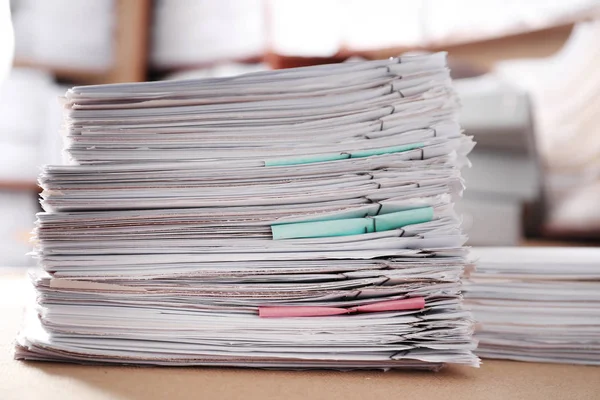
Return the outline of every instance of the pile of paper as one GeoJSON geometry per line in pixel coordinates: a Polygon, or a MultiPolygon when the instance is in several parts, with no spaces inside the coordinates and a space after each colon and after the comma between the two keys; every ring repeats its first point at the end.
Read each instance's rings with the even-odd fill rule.
{"type": "Polygon", "coordinates": [[[39,165],[45,163],[61,163],[61,141],[57,131],[61,124],[59,106],[57,99],[66,90],[55,84],[49,74],[38,70],[23,68],[13,68],[8,78],[0,84],[0,219],[2,223],[0,227],[0,265],[15,267],[33,265],[33,259],[26,255],[33,249],[29,240],[35,219],[35,214],[40,209],[37,199],[37,192],[35,186],[36,178],[39,173],[39,165]],[[13,190],[21,185],[26,190],[13,190]]]}
{"type": "Polygon", "coordinates": [[[34,275],[38,303],[18,341],[17,358],[31,359],[174,365],[223,365],[269,367],[382,368],[407,367],[437,369],[444,363],[479,364],[473,350],[471,314],[462,308],[460,278],[468,261],[459,219],[453,211],[453,202],[463,189],[459,170],[473,144],[457,125],[457,102],[450,81],[444,53],[257,73],[230,78],[76,87],[66,93],[68,152],[77,165],[45,167],[40,179],[44,210],[37,223],[37,256],[43,271],[34,275]]]}
{"type": "Polygon", "coordinates": [[[460,98],[462,106],[460,123],[466,134],[473,135],[478,146],[468,155],[473,167],[464,171],[464,177],[468,190],[456,209],[463,214],[463,228],[469,235],[469,245],[482,246],[516,246],[523,240],[525,227],[537,222],[532,212],[524,213],[526,204],[536,203],[541,196],[541,170],[534,146],[534,129],[529,97],[524,90],[514,87],[511,83],[492,74],[487,74],[471,78],[455,80],[455,88],[460,98]]]}
{"type": "Polygon", "coordinates": [[[98,71],[106,71],[112,67],[115,60],[115,36],[117,17],[116,12],[117,0],[102,0],[75,2],[68,0],[46,0],[41,2],[36,0],[10,0],[15,40],[15,59],[20,63],[54,69],[71,71],[75,70],[98,71]]]}
{"type": "Polygon", "coordinates": [[[600,107],[600,76],[597,67],[600,62],[600,49],[596,42],[600,32],[600,3],[596,2],[585,21],[575,25],[570,36],[560,51],[546,58],[517,59],[503,62],[495,67],[495,74],[527,91],[532,99],[537,151],[544,168],[544,199],[547,210],[543,230],[557,237],[577,237],[600,238],[600,210],[597,206],[600,195],[600,137],[598,129],[600,122],[598,111],[600,107]]]}
{"type": "MultiPolygon", "coordinates": [[[[267,51],[268,38],[266,3],[262,0],[162,0],[153,2],[153,20],[151,28],[151,46],[149,54],[150,62],[155,69],[175,69],[212,66],[213,64],[236,60],[261,59],[267,51]]],[[[298,31],[299,36],[305,36],[298,31]]]]}
{"type": "Polygon", "coordinates": [[[478,258],[477,272],[471,273],[470,279],[465,282],[466,301],[474,314],[479,326],[476,332],[479,342],[478,355],[483,357],[533,361],[600,365],[600,249],[594,248],[476,248],[473,252],[478,258]]]}

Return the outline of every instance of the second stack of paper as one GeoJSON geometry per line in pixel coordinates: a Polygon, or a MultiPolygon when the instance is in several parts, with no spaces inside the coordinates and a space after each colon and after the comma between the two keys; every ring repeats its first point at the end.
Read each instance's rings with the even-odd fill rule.
{"type": "Polygon", "coordinates": [[[508,248],[475,248],[473,252],[478,259],[477,269],[465,283],[466,302],[473,311],[479,326],[476,336],[479,340],[478,354],[483,357],[511,359],[524,361],[553,362],[600,365],[600,248],[564,248],[536,247],[508,248]]]}

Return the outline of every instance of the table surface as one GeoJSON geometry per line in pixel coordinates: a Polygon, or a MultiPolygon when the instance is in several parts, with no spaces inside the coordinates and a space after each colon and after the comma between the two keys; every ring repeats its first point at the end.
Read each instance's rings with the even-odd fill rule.
{"type": "Polygon", "coordinates": [[[316,398],[329,399],[390,398],[463,399],[600,399],[600,367],[562,365],[485,360],[480,369],[450,366],[437,373],[427,372],[401,372],[359,371],[349,372],[327,371],[270,371],[228,368],[174,368],[107,366],[89,366],[36,362],[22,362],[13,360],[13,340],[20,326],[24,300],[29,284],[22,273],[0,271],[0,399],[153,399],[176,398],[275,399],[316,398]]]}

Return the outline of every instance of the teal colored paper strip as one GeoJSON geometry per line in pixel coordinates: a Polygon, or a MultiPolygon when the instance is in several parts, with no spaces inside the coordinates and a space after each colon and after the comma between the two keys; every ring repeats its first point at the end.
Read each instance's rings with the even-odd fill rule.
{"type": "Polygon", "coordinates": [[[316,155],[311,155],[282,159],[269,160],[265,161],[265,166],[269,167],[278,166],[285,166],[307,164],[321,162],[334,161],[352,158],[361,158],[378,155],[382,155],[403,152],[424,147],[425,143],[414,143],[410,144],[388,147],[376,149],[360,150],[349,153],[339,153],[316,155]]]}
{"type": "Polygon", "coordinates": [[[403,227],[407,225],[416,224],[431,221],[434,215],[433,207],[425,207],[416,209],[409,210],[379,215],[371,218],[375,220],[376,231],[378,232],[396,229],[403,227]]]}
{"type": "Polygon", "coordinates": [[[276,225],[271,226],[272,234],[274,240],[301,238],[312,238],[327,237],[346,236],[377,232],[387,231],[401,228],[408,225],[432,221],[434,212],[432,207],[421,208],[403,211],[366,218],[354,218],[328,221],[306,222],[276,225]]]}
{"type": "Polygon", "coordinates": [[[282,166],[297,165],[314,163],[340,160],[350,158],[350,154],[346,153],[339,153],[337,154],[312,155],[283,159],[271,160],[265,161],[265,166],[269,167],[276,166],[282,166]]]}
{"type": "Polygon", "coordinates": [[[424,143],[414,143],[412,144],[402,145],[383,148],[375,149],[371,149],[360,151],[356,151],[351,153],[351,158],[361,158],[378,155],[382,155],[403,152],[419,148],[424,147],[424,143]]]}
{"type": "Polygon", "coordinates": [[[273,238],[275,240],[299,238],[307,238],[330,237],[354,235],[373,232],[373,221],[366,218],[354,218],[348,219],[326,221],[308,222],[275,225],[271,226],[273,238]]]}

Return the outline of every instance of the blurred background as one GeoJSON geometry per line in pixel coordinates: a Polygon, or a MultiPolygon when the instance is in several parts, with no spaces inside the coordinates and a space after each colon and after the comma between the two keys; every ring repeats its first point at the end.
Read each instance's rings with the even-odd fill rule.
{"type": "Polygon", "coordinates": [[[464,172],[467,188],[461,207],[472,245],[514,245],[529,241],[584,241],[591,244],[600,243],[600,0],[594,0],[323,0],[61,0],[2,0],[11,6],[0,17],[0,49],[7,55],[14,45],[13,67],[0,86],[0,265],[31,265],[29,235],[39,208],[36,178],[41,164],[69,162],[61,156],[61,108],[59,98],[70,85],[225,76],[261,70],[340,62],[355,56],[368,59],[384,58],[402,53],[445,50],[449,52],[449,61],[463,105],[462,126],[479,143],[470,157],[474,166],[464,172]],[[9,28],[12,19],[14,42],[9,28]]]}

